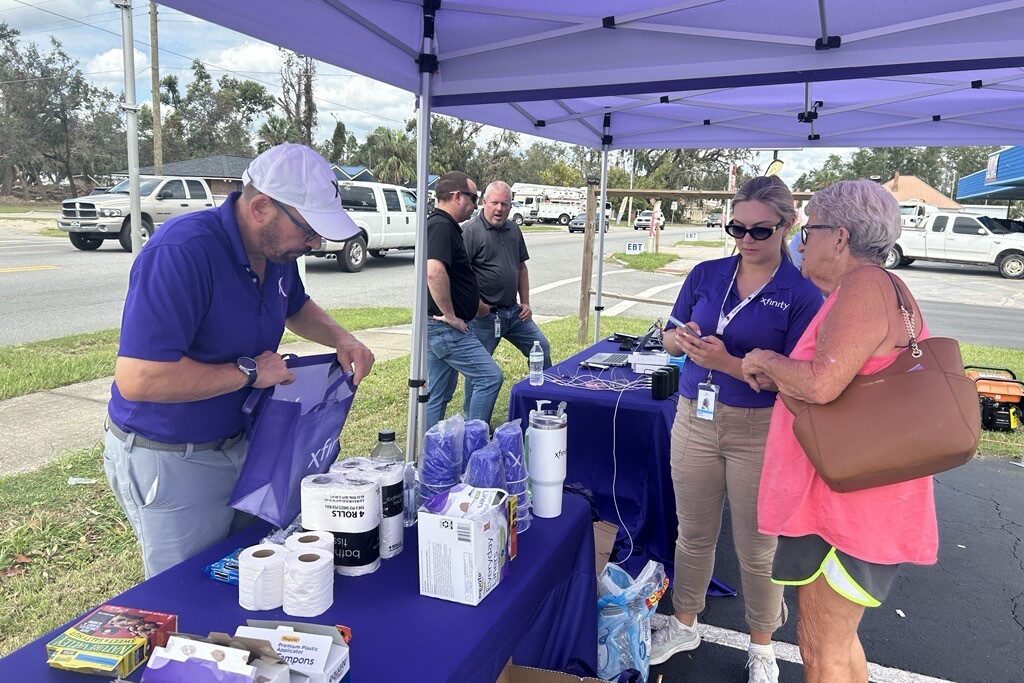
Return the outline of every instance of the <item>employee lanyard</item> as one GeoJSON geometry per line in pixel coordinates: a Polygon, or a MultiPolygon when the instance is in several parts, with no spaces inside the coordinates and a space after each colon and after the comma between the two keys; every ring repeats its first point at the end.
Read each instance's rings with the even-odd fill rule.
{"type": "Polygon", "coordinates": [[[716,335],[722,335],[727,327],[739,312],[755,299],[762,291],[774,278],[779,268],[777,267],[767,282],[743,300],[727,314],[725,311],[725,307],[737,278],[740,263],[738,262],[726,293],[721,307],[716,330],[716,335]]]}

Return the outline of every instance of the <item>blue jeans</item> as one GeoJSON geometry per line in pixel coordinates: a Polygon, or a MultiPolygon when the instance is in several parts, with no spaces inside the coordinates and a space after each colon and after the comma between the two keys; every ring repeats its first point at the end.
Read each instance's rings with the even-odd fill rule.
{"type": "Polygon", "coordinates": [[[465,388],[467,396],[472,392],[473,400],[467,400],[465,411],[467,419],[480,419],[489,423],[503,380],[503,374],[488,352],[471,332],[462,332],[441,321],[428,320],[428,378],[429,398],[425,407],[425,427],[428,429],[444,418],[447,406],[455,392],[460,372],[466,377],[465,388]]]}
{"type": "Polygon", "coordinates": [[[134,444],[133,433],[123,442],[109,430],[105,434],[103,460],[106,478],[141,546],[145,576],[149,578],[215,544],[253,521],[253,517],[228,506],[228,501],[245,459],[247,441],[240,436],[219,450],[190,451],[182,453],[145,448],[134,444]]]}
{"type": "MultiPolygon", "coordinates": [[[[497,308],[496,312],[476,318],[469,323],[470,330],[480,342],[488,353],[492,355],[502,337],[512,343],[527,359],[535,341],[539,342],[544,354],[544,369],[550,368],[552,364],[549,342],[532,318],[524,321],[519,319],[521,308],[518,304],[511,307],[497,308]],[[494,337],[495,317],[501,320],[501,338],[494,337]]],[[[468,414],[473,395],[471,387],[467,386],[465,393],[465,409],[468,414]]]]}

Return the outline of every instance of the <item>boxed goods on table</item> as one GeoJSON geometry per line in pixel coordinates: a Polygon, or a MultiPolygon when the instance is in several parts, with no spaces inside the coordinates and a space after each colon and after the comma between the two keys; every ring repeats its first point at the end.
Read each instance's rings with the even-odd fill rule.
{"type": "Polygon", "coordinates": [[[47,644],[48,664],[53,667],[72,671],[110,676],[126,676],[147,660],[153,648],[165,645],[171,633],[177,630],[177,615],[104,604],[47,644]]]}
{"type": "Polygon", "coordinates": [[[142,683],[290,683],[290,668],[265,641],[235,638],[219,633],[211,633],[208,638],[177,634],[171,636],[166,646],[154,649],[142,678],[142,683]]]}
{"type": "Polygon", "coordinates": [[[248,620],[246,626],[238,626],[234,637],[266,641],[283,661],[287,662],[291,669],[293,682],[312,683],[348,683],[350,679],[350,654],[347,642],[338,628],[309,623],[248,620]]]}

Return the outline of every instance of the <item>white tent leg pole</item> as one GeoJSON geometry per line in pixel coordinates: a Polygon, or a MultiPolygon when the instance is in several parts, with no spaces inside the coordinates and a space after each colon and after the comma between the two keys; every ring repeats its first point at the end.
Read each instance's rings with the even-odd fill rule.
{"type": "Polygon", "coordinates": [[[136,99],[132,7],[131,0],[113,0],[113,5],[121,11],[125,101],[122,106],[126,119],[130,212],[131,240],[133,257],[137,256],[143,245],[141,227],[141,207],[139,187],[138,111],[136,99]]]}
{"type": "Polygon", "coordinates": [[[608,156],[608,146],[603,144],[601,158],[600,195],[598,211],[600,218],[597,222],[598,240],[598,251],[596,285],[594,341],[595,345],[601,336],[600,327],[601,323],[603,282],[603,265],[605,253],[605,228],[608,220],[606,208],[607,200],[608,156]]]}
{"type": "MultiPolygon", "coordinates": [[[[429,390],[426,386],[426,331],[427,321],[426,262],[428,199],[429,143],[430,131],[430,101],[432,85],[432,73],[428,70],[420,74],[419,108],[417,114],[417,208],[414,265],[414,302],[411,341],[411,351],[407,424],[407,462],[418,462],[420,436],[423,432],[424,402],[429,390]]],[[[433,28],[433,16],[428,16],[425,11],[424,22],[423,55],[432,55],[434,51],[433,28]]]]}

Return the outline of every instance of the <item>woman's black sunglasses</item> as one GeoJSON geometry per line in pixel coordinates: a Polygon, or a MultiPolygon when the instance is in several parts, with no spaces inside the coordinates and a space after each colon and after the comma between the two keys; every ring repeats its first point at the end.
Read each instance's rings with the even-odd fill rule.
{"type": "Polygon", "coordinates": [[[778,229],[784,225],[785,219],[774,226],[770,227],[757,226],[752,228],[747,228],[738,224],[730,223],[725,226],[725,231],[732,237],[739,240],[744,238],[748,233],[755,241],[762,241],[767,239],[773,235],[778,229]]]}

